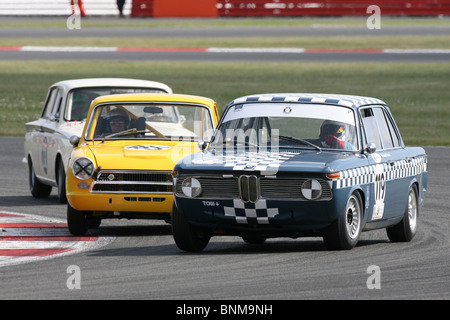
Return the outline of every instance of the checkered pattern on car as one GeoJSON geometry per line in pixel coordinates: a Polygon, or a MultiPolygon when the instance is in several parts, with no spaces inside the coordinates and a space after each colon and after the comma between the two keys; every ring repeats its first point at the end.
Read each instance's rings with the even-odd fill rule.
{"type": "Polygon", "coordinates": [[[388,163],[378,164],[341,171],[341,178],[337,179],[335,187],[338,189],[355,185],[366,184],[375,182],[375,174],[376,168],[381,166],[386,176],[386,180],[393,180],[417,175],[427,171],[427,157],[421,157],[419,158],[411,159],[410,161],[404,160],[395,161],[392,164],[388,163]]]}
{"type": "Polygon", "coordinates": [[[381,100],[376,98],[355,96],[351,95],[317,94],[306,94],[297,93],[293,94],[270,94],[247,96],[236,99],[229,104],[235,104],[247,102],[290,102],[311,103],[315,103],[332,104],[345,106],[349,107],[353,106],[357,106],[373,104],[386,104],[381,100]]]}
{"type": "Polygon", "coordinates": [[[242,224],[246,224],[253,220],[259,224],[269,224],[269,218],[273,218],[279,214],[278,208],[268,208],[267,205],[266,200],[259,200],[253,204],[249,202],[245,203],[240,199],[233,199],[233,206],[231,207],[224,206],[224,210],[225,216],[234,217],[237,223],[242,224]]]}
{"type": "Polygon", "coordinates": [[[240,155],[232,156],[217,156],[209,158],[202,158],[194,159],[192,163],[199,164],[218,164],[223,165],[226,167],[232,167],[233,170],[243,170],[247,169],[263,171],[270,171],[277,170],[282,163],[298,154],[294,152],[247,152],[240,155]]]}

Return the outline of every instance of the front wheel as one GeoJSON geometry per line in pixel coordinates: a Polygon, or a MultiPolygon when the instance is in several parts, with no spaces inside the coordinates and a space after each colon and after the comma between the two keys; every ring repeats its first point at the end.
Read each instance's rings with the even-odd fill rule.
{"type": "Polygon", "coordinates": [[[182,250],[190,252],[197,252],[202,251],[206,247],[209,242],[211,235],[206,231],[194,226],[190,224],[182,214],[178,212],[178,211],[174,204],[172,214],[172,231],[175,242],[178,247],[182,250]]]}
{"type": "Polygon", "coordinates": [[[66,173],[62,161],[60,160],[58,164],[57,171],[57,187],[59,202],[64,204],[67,203],[66,190],[66,173]]]}
{"type": "Polygon", "coordinates": [[[28,167],[29,171],[28,175],[29,179],[29,185],[30,191],[33,197],[36,198],[45,198],[49,197],[50,193],[51,193],[52,187],[48,185],[42,183],[36,176],[33,165],[31,159],[28,159],[28,167]]]}
{"type": "Polygon", "coordinates": [[[386,229],[388,237],[391,242],[407,242],[411,241],[414,237],[417,231],[417,221],[419,213],[418,194],[416,185],[413,185],[409,191],[408,202],[407,207],[405,211],[404,216],[401,222],[394,226],[386,229]]]}
{"type": "Polygon", "coordinates": [[[68,228],[71,234],[75,236],[85,235],[87,233],[89,225],[88,220],[88,213],[83,211],[79,211],[71,207],[70,204],[67,204],[67,218],[68,228]]]}
{"type": "Polygon", "coordinates": [[[324,230],[323,238],[325,246],[330,250],[348,250],[353,248],[357,243],[361,234],[363,217],[363,213],[361,197],[359,193],[355,192],[349,198],[344,212],[339,217],[337,220],[324,230]]]}

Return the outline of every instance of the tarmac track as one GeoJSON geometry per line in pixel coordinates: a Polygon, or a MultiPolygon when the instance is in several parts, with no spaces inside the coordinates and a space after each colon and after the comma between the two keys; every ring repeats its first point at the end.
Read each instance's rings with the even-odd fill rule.
{"type": "MultiPolygon", "coordinates": [[[[84,28],[82,19],[80,29],[69,30],[66,26],[66,18],[46,18],[52,21],[60,22],[61,28],[0,28],[0,38],[44,38],[77,37],[81,39],[85,37],[161,37],[165,38],[178,37],[213,37],[217,38],[226,37],[238,37],[242,39],[241,49],[246,47],[245,38],[252,37],[305,36],[309,37],[326,36],[364,36],[368,37],[387,36],[409,36],[416,35],[429,36],[450,34],[450,26],[381,26],[381,29],[368,30],[363,20],[360,26],[332,26],[320,25],[311,27],[307,26],[248,27],[168,28],[135,28],[113,27],[84,28]]],[[[162,51],[119,51],[103,52],[81,51],[73,52],[25,51],[9,50],[0,48],[0,60],[92,60],[113,61],[122,60],[143,61],[174,60],[197,61],[265,61],[277,62],[281,61],[298,62],[441,62],[450,62],[450,52],[389,52],[377,53],[352,51],[346,52],[308,52],[304,53],[280,52],[192,52],[181,50],[172,52],[162,51]]],[[[103,22],[119,21],[109,18],[103,18],[103,22]]],[[[2,17],[0,21],[7,21],[12,18],[2,17]]],[[[31,21],[38,18],[17,18],[31,21]]]]}
{"type": "MultiPolygon", "coordinates": [[[[363,233],[362,238],[357,246],[350,251],[325,251],[321,238],[285,239],[271,239],[263,246],[245,244],[239,237],[214,237],[204,252],[197,254],[191,254],[180,251],[174,243],[169,226],[162,222],[152,221],[104,221],[98,231],[92,231],[92,235],[103,237],[116,237],[114,241],[101,248],[49,260],[3,267],[0,273],[0,299],[188,299],[239,299],[289,300],[299,299],[450,299],[450,244],[448,210],[450,206],[449,188],[450,173],[449,148],[431,147],[426,149],[429,156],[429,187],[425,204],[421,209],[419,231],[411,243],[390,243],[384,230],[363,233]],[[74,264],[81,269],[81,289],[68,289],[66,282],[69,276],[65,270],[74,264]],[[371,276],[369,266],[379,266],[381,289],[368,289],[367,282],[371,276]]],[[[0,211],[19,212],[64,219],[67,206],[57,203],[55,192],[47,199],[33,199],[29,193],[27,182],[27,170],[21,160],[23,156],[23,138],[12,138],[2,137],[0,141],[0,149],[9,151],[0,155],[0,211]]]]}

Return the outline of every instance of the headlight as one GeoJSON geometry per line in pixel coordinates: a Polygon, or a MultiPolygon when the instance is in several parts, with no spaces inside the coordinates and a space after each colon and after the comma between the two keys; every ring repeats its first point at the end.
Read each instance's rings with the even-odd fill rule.
{"type": "Polygon", "coordinates": [[[85,180],[90,178],[93,175],[95,168],[94,164],[92,160],[86,157],[80,157],[73,162],[72,167],[72,172],[75,177],[81,180],[85,180]]]}
{"type": "Polygon", "coordinates": [[[320,198],[322,194],[322,187],[319,181],[318,181],[314,179],[308,179],[302,184],[301,188],[301,192],[304,198],[308,200],[315,200],[320,198]]]}
{"type": "Polygon", "coordinates": [[[200,183],[197,179],[193,178],[186,178],[182,183],[182,191],[186,197],[192,198],[194,197],[198,197],[201,193],[201,187],[200,183]]]}

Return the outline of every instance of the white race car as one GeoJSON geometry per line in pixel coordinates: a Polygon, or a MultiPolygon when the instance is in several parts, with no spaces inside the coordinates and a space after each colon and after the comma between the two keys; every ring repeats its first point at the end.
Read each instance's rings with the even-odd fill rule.
{"type": "Polygon", "coordinates": [[[165,84],[158,82],[143,80],[116,78],[90,78],[61,81],[50,86],[42,112],[38,120],[26,123],[26,130],[24,148],[25,155],[23,161],[28,165],[29,173],[29,183],[31,194],[36,198],[44,198],[50,195],[52,187],[57,187],[59,200],[62,204],[67,201],[65,191],[65,179],[68,160],[73,148],[68,139],[74,135],[81,136],[87,114],[92,100],[99,96],[126,93],[172,93],[172,89],[165,84]]]}

